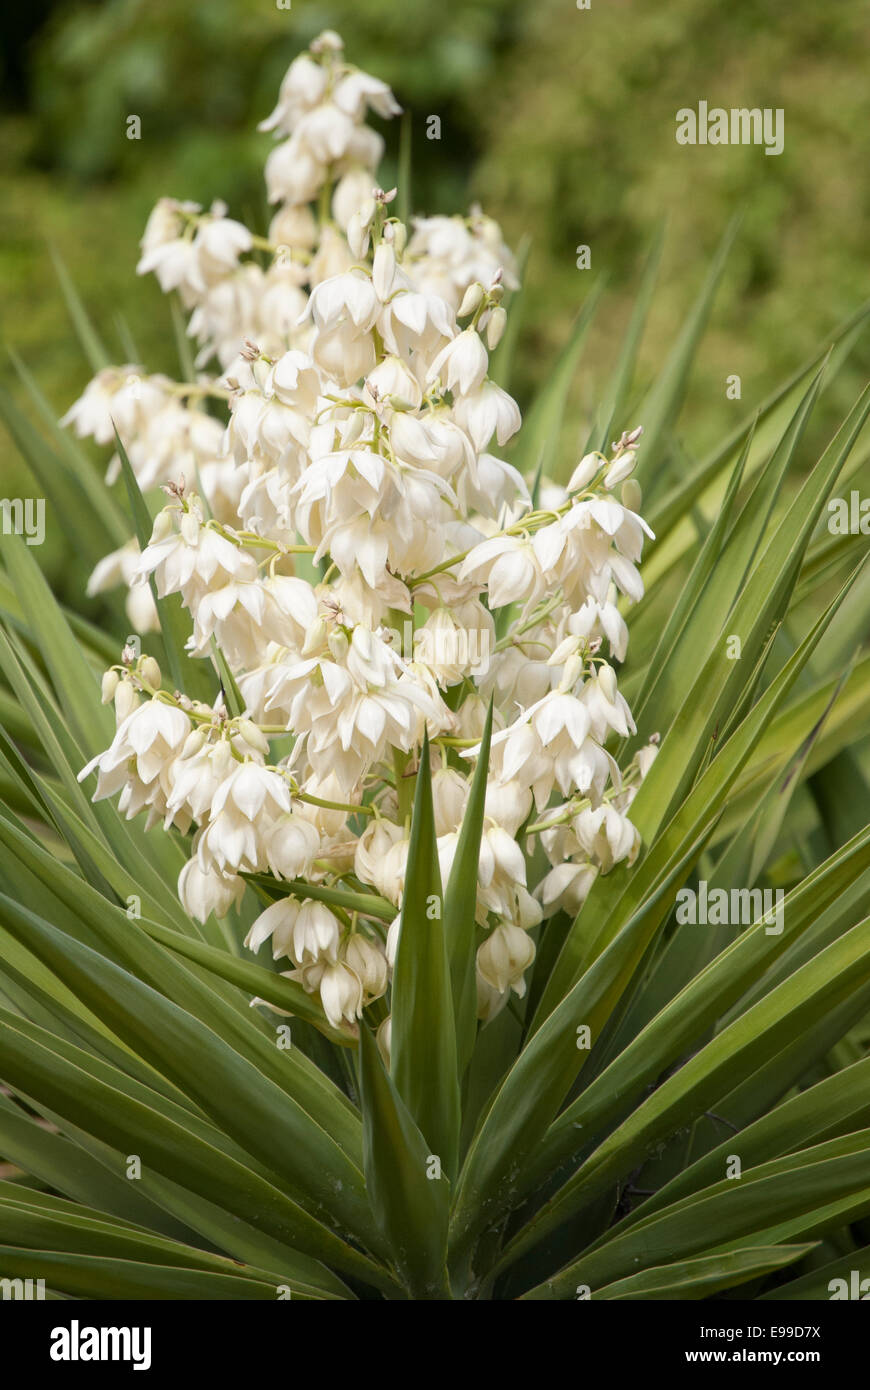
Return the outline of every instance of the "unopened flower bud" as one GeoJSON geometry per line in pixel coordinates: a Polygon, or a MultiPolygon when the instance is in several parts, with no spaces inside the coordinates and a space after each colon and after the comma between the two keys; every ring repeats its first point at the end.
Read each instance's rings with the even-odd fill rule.
{"type": "Polygon", "coordinates": [[[116,720],[119,725],[136,707],[138,703],[138,697],[130,681],[125,679],[119,681],[114,696],[114,701],[116,720]]]}
{"type": "Polygon", "coordinates": [[[200,751],[206,741],[207,734],[205,729],[201,728],[193,729],[187,737],[183,745],[179,756],[181,760],[185,760],[193,756],[200,751]]]}
{"type": "Polygon", "coordinates": [[[373,258],[372,281],[378,297],[381,301],[386,301],[392,290],[396,272],[396,259],[394,250],[387,242],[381,241],[376,250],[373,258]]]}
{"type": "Polygon", "coordinates": [[[617,692],[617,682],[614,670],[606,663],[602,663],[599,669],[598,676],[598,684],[605,698],[609,703],[613,704],[615,700],[617,692]]]}
{"type": "Polygon", "coordinates": [[[113,669],[109,669],[103,674],[101,685],[102,704],[106,704],[113,699],[120,680],[119,673],[113,669]]]}
{"type": "Polygon", "coordinates": [[[575,469],[568,484],[568,492],[574,492],[579,491],[590,483],[599,471],[602,465],[602,461],[600,455],[596,453],[589,453],[582,458],[575,469]]]}
{"type": "Polygon", "coordinates": [[[570,690],[583,678],[584,664],[582,657],[576,652],[569,656],[565,664],[561,685],[563,689],[570,690]]]}
{"type": "Polygon", "coordinates": [[[557,645],[546,661],[549,666],[563,665],[577,649],[578,639],[574,633],[568,633],[557,645]]]}
{"type": "Polygon", "coordinates": [[[397,222],[392,224],[393,236],[392,241],[397,258],[401,259],[407,244],[408,235],[406,225],[402,222],[397,222]]]}
{"type": "Polygon", "coordinates": [[[269,753],[269,742],[267,737],[257,725],[250,719],[244,718],[238,721],[238,732],[247,744],[264,755],[269,753]]]}
{"type": "Polygon", "coordinates": [[[604,486],[610,490],[629,476],[634,468],[636,457],[634,451],[628,450],[613,461],[604,478],[604,486]]]}
{"type": "Polygon", "coordinates": [[[502,306],[496,306],[491,312],[486,330],[487,343],[490,350],[495,350],[502,337],[507,321],[507,312],[502,306]]]}
{"type": "Polygon", "coordinates": [[[652,736],[648,744],[639,750],[635,760],[642,780],[648,773],[658,754],[658,748],[659,736],[657,734],[652,736]]]}
{"type": "Polygon", "coordinates": [[[456,317],[462,317],[474,313],[482,302],[485,294],[484,286],[478,282],[474,282],[466,289],[456,317]]]}
{"type": "Polygon", "coordinates": [[[160,690],[162,683],[162,674],[158,663],[153,656],[149,655],[142,658],[139,667],[139,674],[146,684],[153,690],[160,690]]]}

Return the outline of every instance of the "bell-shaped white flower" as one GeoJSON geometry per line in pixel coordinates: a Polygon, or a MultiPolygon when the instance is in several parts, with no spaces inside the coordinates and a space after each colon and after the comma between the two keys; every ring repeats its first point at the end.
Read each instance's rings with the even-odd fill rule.
{"type": "Polygon", "coordinates": [[[494,382],[481,380],[475,388],[465,392],[456,404],[455,417],[457,421],[468,434],[479,453],[485,449],[494,435],[501,447],[520,429],[521,419],[519,408],[511,396],[494,382]]]}
{"type": "Polygon", "coordinates": [[[313,859],[317,856],[320,848],[320,836],[315,826],[304,818],[291,813],[282,817],[275,822],[269,837],[267,853],[270,868],[276,876],[287,879],[303,878],[309,873],[313,859]]]}
{"type": "Polygon", "coordinates": [[[215,871],[204,872],[195,858],[188,861],[180,872],[178,883],[179,898],[189,915],[204,923],[213,912],[217,918],[224,917],[233,905],[238,905],[245,891],[245,882],[240,878],[215,871]]]}
{"type": "Polygon", "coordinates": [[[321,282],[313,291],[309,301],[308,311],[318,329],[325,330],[333,329],[345,322],[350,322],[357,331],[367,331],[373,327],[380,311],[380,302],[370,277],[359,271],[351,271],[321,282]]]}
{"type": "Polygon", "coordinates": [[[346,942],[343,958],[346,964],[356,975],[362,987],[366,1004],[386,993],[388,981],[388,964],[384,950],[380,943],[356,931],[346,942]]]}
{"type": "Polygon", "coordinates": [[[333,98],[337,106],[348,114],[355,123],[360,123],[364,118],[367,106],[384,120],[401,113],[401,109],[387,84],[376,78],[356,70],[340,79],[335,88],[333,98]]]}
{"type": "Polygon", "coordinates": [[[278,130],[289,134],[302,114],[316,105],[325,94],[328,78],[326,66],[316,62],[307,54],[303,53],[293,60],[281,84],[278,103],[269,117],[259,123],[258,129],[262,131],[278,130]]]}
{"type": "Polygon", "coordinates": [[[495,927],[480,947],[477,954],[477,968],[486,983],[502,994],[511,988],[521,998],[525,993],[525,983],[524,974],[535,958],[535,945],[527,933],[517,926],[506,924],[495,927]]]}
{"type": "Polygon", "coordinates": [[[488,354],[475,329],[469,328],[462,331],[439,352],[432,363],[428,375],[429,382],[441,379],[446,388],[466,396],[480,387],[485,379],[488,366],[488,354]]]}

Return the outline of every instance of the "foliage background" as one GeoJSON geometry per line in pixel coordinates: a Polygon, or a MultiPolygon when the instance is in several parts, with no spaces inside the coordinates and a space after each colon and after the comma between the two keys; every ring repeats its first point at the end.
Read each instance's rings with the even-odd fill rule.
{"type": "MultiPolygon", "coordinates": [[[[522,406],[546,372],[594,278],[608,276],[607,314],[599,315],[566,420],[569,451],[592,410],[600,382],[593,365],[611,363],[626,323],[644,257],[659,224],[667,222],[662,274],[641,369],[651,375],[683,319],[729,217],[742,210],[742,224],[696,366],[682,427],[693,457],[785,376],[867,293],[865,225],[870,201],[870,143],[864,63],[870,13],[862,4],[763,0],[596,1],[584,12],[571,0],[402,0],[296,0],[285,11],[272,0],[116,0],[55,4],[5,7],[0,164],[6,195],[0,204],[0,272],[5,341],[11,341],[60,413],[83,387],[87,372],[58,293],[46,244],[56,245],[111,346],[123,358],[117,323],[119,305],[147,368],[175,370],[175,353],[157,287],[134,276],[138,239],[153,201],[165,193],[209,203],[216,195],[260,227],[267,221],[261,173],[270,138],[256,133],[291,57],[326,25],[340,29],[352,59],[391,82],[412,120],[415,208],[450,213],[476,198],[501,221],[513,245],[532,232],[524,327],[513,388],[522,406]],[[676,110],[699,101],[785,108],[785,152],[768,158],[761,147],[680,147],[674,137],[676,110]],[[742,376],[743,406],[725,400],[725,376],[742,376]],[[578,244],[592,247],[592,271],[575,268],[578,244]],[[442,140],[426,140],[426,117],[441,117],[442,140]],[[129,114],[141,116],[142,140],[125,138],[129,114]]],[[[69,599],[80,598],[80,576],[54,534],[42,556],[69,599]]],[[[870,366],[870,349],[862,346],[827,403],[831,413],[845,407],[870,366]]],[[[4,450],[3,479],[17,474],[12,451],[4,450]]],[[[389,155],[397,153],[396,125],[387,132],[389,155]]]]}

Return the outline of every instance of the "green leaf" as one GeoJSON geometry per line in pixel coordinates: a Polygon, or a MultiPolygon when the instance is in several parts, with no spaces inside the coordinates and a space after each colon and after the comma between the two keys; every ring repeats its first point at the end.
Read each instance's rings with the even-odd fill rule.
{"type": "MultiPolygon", "coordinates": [[[[160,915],[183,925],[188,923],[173,887],[184,861],[174,837],[146,832],[142,824],[125,821],[115,806],[105,800],[92,807],[76,777],[85,761],[85,754],[76,744],[26,653],[9,639],[0,626],[0,655],[8,678],[32,720],[42,748],[50,758],[61,782],[59,786],[34,774],[32,784],[38,790],[49,817],[55,819],[79,857],[84,849],[77,841],[80,825],[88,828],[81,835],[101,835],[130,879],[122,898],[143,888],[159,906],[160,915]]],[[[109,888],[97,870],[91,854],[89,871],[105,892],[109,888]]],[[[104,747],[111,737],[107,731],[104,747]]]]}
{"type": "Polygon", "coordinates": [[[103,1213],[127,1219],[167,1234],[177,1233],[180,1228],[177,1223],[159,1209],[132,1183],[122,1175],[122,1170],[112,1173],[81,1148],[36,1122],[19,1106],[0,1094],[0,1145],[5,1159],[79,1203],[99,1208],[103,1213]]]}
{"type": "Polygon", "coordinates": [[[77,1200],[72,1204],[29,1188],[26,1201],[45,1209],[81,1215],[79,1203],[91,1208],[90,1219],[120,1218],[150,1232],[189,1242],[200,1239],[233,1257],[328,1293],[352,1297],[346,1285],[320,1262],[291,1248],[227,1211],[145,1167],[135,1184],[126,1177],[127,1154],[111,1149],[70,1126],[66,1126],[74,1141],[24,1117],[21,1109],[0,1097],[0,1138],[9,1157],[59,1191],[77,1200]]]}
{"type": "MultiPolygon", "coordinates": [[[[116,1299],[231,1300],[274,1300],[277,1296],[274,1284],[229,1275],[97,1257],[58,1253],[54,1250],[23,1250],[0,1245],[0,1259],[11,1277],[44,1277],[48,1286],[71,1297],[100,1300],[116,1299]]],[[[298,1287],[295,1296],[301,1300],[328,1297],[298,1287]]]]}
{"type": "Polygon", "coordinates": [[[761,1301],[774,1299],[778,1301],[819,1301],[832,1300],[837,1293],[842,1298],[854,1298],[855,1277],[857,1273],[857,1292],[863,1301],[870,1292],[870,1247],[865,1246],[791,1281],[759,1295],[761,1301]],[[833,1280],[842,1281],[840,1287],[833,1286],[833,1280]]]}
{"type": "Polygon", "coordinates": [[[180,297],[176,291],[170,297],[170,310],[174,336],[179,362],[179,369],[184,380],[193,383],[196,379],[196,369],[190,337],[187,332],[183,309],[180,301],[180,297]]]}
{"type": "Polygon", "coordinates": [[[697,1196],[678,1204],[589,1251],[523,1297],[536,1300],[570,1296],[579,1281],[600,1289],[640,1267],[648,1269],[662,1262],[716,1250],[757,1234],[761,1245],[772,1221],[789,1221],[796,1230],[817,1233],[826,1226],[825,1208],[833,1203],[848,1198],[858,1210],[870,1206],[868,1175],[870,1131],[865,1131],[744,1173],[739,1183],[727,1178],[697,1196]]]}
{"type": "Polygon", "coordinates": [[[268,896],[271,902],[283,896],[290,896],[302,899],[309,898],[341,907],[350,913],[356,912],[389,923],[395,918],[397,910],[393,904],[374,893],[358,892],[329,885],[310,883],[304,880],[280,880],[264,874],[242,874],[243,878],[268,896]]]}
{"type": "Polygon", "coordinates": [[[231,717],[240,717],[245,712],[246,706],[237,684],[224,655],[213,636],[211,640],[211,649],[219,677],[221,689],[223,693],[226,707],[231,717]]]}
{"type": "MultiPolygon", "coordinates": [[[[101,488],[105,497],[105,489],[92,474],[74,473],[34,427],[5,388],[0,387],[0,416],[24,461],[44,495],[39,501],[45,505],[45,531],[69,543],[82,562],[90,568],[101,554],[117,547],[126,538],[122,532],[121,539],[107,517],[108,509],[95,504],[90,488],[81,481],[86,476],[94,488],[101,488]],[[76,525],[69,528],[68,519],[76,516],[76,525]]],[[[34,544],[40,539],[33,536],[34,544]]]]}
{"type": "Polygon", "coordinates": [[[738,219],[734,219],[720,242],[704,283],[678,339],[667,358],[660,374],[638,410],[638,418],[644,425],[643,446],[638,456],[636,475],[644,490],[655,491],[654,482],[663,476],[660,465],[668,447],[669,437],[681,409],[690,370],[739,224],[738,219]]]}
{"type": "MultiPolygon", "coordinates": [[[[184,1008],[95,951],[16,904],[2,899],[5,926],[27,943],[113,1032],[160,1072],[252,1152],[260,1145],[262,1161],[276,1163],[279,1173],[298,1172],[303,1190],[320,1191],[319,1201],[336,1181],[344,1184],[339,1206],[354,1210],[365,1225],[365,1211],[361,1197],[361,1137],[357,1113],[346,1099],[297,1047],[281,1051],[260,1032],[249,1018],[236,1012],[144,934],[131,932],[120,944],[128,960],[142,961],[154,982],[168,981],[184,1004],[184,1008]],[[215,1088],[209,1078],[219,1074],[222,1086],[215,1088]]],[[[102,912],[94,925],[99,932],[125,916],[117,912],[107,919],[102,912]]],[[[118,937],[109,927],[111,941],[118,937]]]]}
{"type": "MultiPolygon", "coordinates": [[[[758,881],[772,853],[810,752],[824,723],[825,713],[811,731],[786,769],[774,779],[756,809],[733,838],[706,877],[708,889],[751,890],[758,881]]],[[[700,932],[690,923],[678,923],[613,1042],[612,1052],[628,1045],[639,1030],[708,965],[733,939],[735,927],[728,925],[706,932],[700,932]]],[[[794,925],[794,912],[790,910],[790,927],[794,925]]]]}
{"type": "Polygon", "coordinates": [[[388,1242],[394,1263],[411,1297],[418,1300],[450,1298],[445,1262],[449,1184],[446,1174],[428,1177],[433,1170],[429,1148],[382,1063],[376,1043],[364,1021],[360,1026],[359,1066],[363,1123],[366,1187],[378,1223],[388,1242]]]}
{"type": "Polygon", "coordinates": [[[624,420],[638,355],[657,278],[664,244],[664,224],[657,231],[650,249],[635,299],[630,320],[614,375],[603,404],[601,425],[590,432],[584,452],[596,451],[605,452],[612,435],[624,420]]]}
{"type": "MultiPolygon", "coordinates": [[[[537,1212],[503,1258],[515,1258],[517,1254],[609,1189],[651,1152],[656,1144],[717,1100],[726,1081],[729,1088],[756,1070],[793,1036],[808,1030],[829,1011],[870,981],[870,949],[866,922],[858,924],[717,1035],[664,1082],[607,1137],[556,1194],[537,1212]]],[[[704,1234],[694,1250],[704,1249],[704,1234]]],[[[735,1237],[742,1233],[736,1223],[732,1229],[735,1237]]],[[[723,1187],[735,1191],[727,1181],[723,1187]]],[[[688,1244],[681,1250],[691,1253],[688,1244]]],[[[707,1230],[701,1222],[699,1232],[707,1230]]]]}
{"type": "Polygon", "coordinates": [[[499,1219],[505,1210],[518,1203],[527,1184],[528,1158],[548,1128],[588,1056],[578,1036],[579,1026],[587,1027],[596,1038],[647,950],[650,937],[666,914],[689,863],[693,861],[700,846],[692,845],[659,887],[645,899],[641,909],[531,1038],[504,1080],[478,1128],[464,1164],[455,1200],[451,1226],[452,1267],[462,1268],[481,1229],[499,1219]]]}
{"type": "Polygon", "coordinates": [[[672,730],[664,740],[659,755],[632,805],[632,819],[645,839],[650,838],[691,784],[710,740],[739,697],[745,679],[744,670],[758,662],[774,623],[783,615],[808,541],[827,495],[870,411],[870,390],[869,386],[795,499],[755,565],[728,618],[727,631],[741,639],[741,660],[729,660],[724,650],[713,649],[686,693],[672,730]]]}
{"type": "Polygon", "coordinates": [[[587,336],[604,287],[600,280],[588,295],[574,324],[569,337],[543,387],[526,415],[512,462],[526,476],[538,474],[560,481],[562,472],[567,477],[574,465],[569,458],[564,468],[557,469],[555,463],[567,399],[587,336]]]}
{"type": "MultiPolygon", "coordinates": [[[[868,1058],[830,1076],[785,1101],[739,1132],[739,1148],[742,1168],[749,1169],[845,1133],[867,1127],[870,1122],[870,1062],[868,1058]]],[[[662,1187],[646,1202],[626,1219],[624,1225],[633,1224],[717,1182],[727,1166],[728,1156],[734,1150],[734,1136],[729,1136],[662,1187]]]]}
{"type": "MultiPolygon", "coordinates": [[[[713,762],[707,768],[664,831],[659,834],[642,864],[629,873],[614,872],[615,889],[608,891],[608,877],[600,876],[571,928],[537,1010],[533,1026],[542,1021],[582,971],[614,936],[672,863],[684,855],[686,846],[711,829],[728,793],[773,715],[782,703],[848,589],[848,584],[824,613],[713,762]],[[600,916],[591,937],[582,928],[596,910],[600,916]]],[[[655,833],[656,825],[645,822],[636,807],[659,762],[658,758],[632,805],[632,820],[642,831],[655,833]]]]}
{"type": "Polygon", "coordinates": [[[61,257],[54,247],[48,247],[71,321],[81,346],[93,372],[97,373],[104,367],[110,365],[111,359],[94,326],[84,306],[72,279],[61,257]]]}
{"type": "Polygon", "coordinates": [[[354,1298],[345,1284],[328,1274],[322,1265],[276,1243],[271,1247],[264,1245],[274,1263],[261,1266],[256,1260],[229,1258],[195,1247],[189,1241],[156,1233],[125,1220],[109,1219],[102,1210],[83,1207],[44,1193],[28,1192],[4,1182],[0,1186],[0,1238],[6,1244],[38,1249],[47,1247],[56,1251],[206,1272],[269,1283],[277,1297],[276,1283],[292,1286],[293,1290],[311,1296],[354,1298]]]}
{"type": "Polygon", "coordinates": [[[798,1261],[816,1247],[813,1243],[787,1246],[755,1246],[708,1256],[656,1266],[612,1283],[597,1291],[595,1300],[700,1300],[776,1271],[798,1261]]]}
{"type": "Polygon", "coordinates": [[[398,943],[392,986],[391,1074],[398,1092],[447,1175],[454,1177],[457,1171],[460,1113],[455,1027],[444,917],[444,905],[436,844],[428,736],[424,738],[417,777],[398,943]]]}
{"type": "Polygon", "coordinates": [[[736,521],[731,526],[731,513],[752,443],[754,431],[750,432],[729,484],[720,514],[708,535],[650,663],[644,683],[632,707],[640,734],[625,744],[630,751],[650,733],[672,725],[700,666],[718,649],[721,664],[724,641],[735,632],[731,615],[765,531],[786,470],[804,433],[821,387],[821,369],[809,386],[767,464],[754,479],[736,521]]]}
{"type": "Polygon", "coordinates": [[[710,485],[738,449],[753,419],[759,423],[768,420],[810,372],[814,371],[831,350],[832,337],[839,355],[840,347],[850,349],[855,339],[864,329],[870,306],[868,302],[841,324],[832,336],[826,336],[808,360],[763,400],[752,416],[743,419],[726,437],[724,441],[714,447],[707,459],[687,477],[680,480],[658,501],[653,499],[651,508],[645,509],[648,522],[659,540],[670,533],[683,517],[689,514],[693,505],[710,485]]]}
{"type": "MultiPolygon", "coordinates": [[[[536,1157],[530,1180],[540,1173],[554,1170],[575,1152],[583,1135],[602,1133],[634,1100],[638,1100],[735,1002],[746,997],[750,987],[810,929],[827,908],[844,902],[838,931],[847,931],[859,919],[846,899],[847,889],[870,871],[870,828],[798,885],[782,902],[782,934],[768,933],[762,920],[757,920],[665,1004],[645,1027],[638,1029],[614,1059],[551,1126],[536,1157]]],[[[687,930],[700,933],[702,928],[689,926],[687,930]]]]}
{"type": "Polygon", "coordinates": [[[675,651],[687,636],[687,625],[694,632],[698,630],[697,613],[705,594],[716,590],[723,550],[752,438],[749,433],[742,453],[733,470],[722,506],[714,524],[703,541],[689,576],[670,612],[639,689],[632,699],[632,711],[636,724],[640,721],[644,707],[648,702],[653,710],[653,722],[666,727],[673,715],[673,708],[668,712],[664,703],[670,688],[672,702],[678,688],[685,684],[685,672],[669,665],[675,651]]]}
{"type": "Polygon", "coordinates": [[[88,665],[28,547],[20,537],[11,535],[4,539],[3,553],[7,571],[30,623],[63,710],[80,744],[90,756],[106,747],[111,739],[111,712],[101,705],[99,681],[95,671],[88,665]]]}
{"type": "Polygon", "coordinates": [[[322,1008],[299,984],[247,960],[242,960],[226,952],[142,918],[137,924],[149,937],[225,980],[253,995],[257,995],[283,1011],[307,1021],[325,1032],[332,1042],[341,1046],[352,1046],[352,1041],[329,1026],[322,1008]]]}
{"type": "MultiPolygon", "coordinates": [[[[89,458],[67,429],[59,424],[55,413],[30,372],[15,352],[10,349],[10,357],[16,372],[48,431],[57,452],[44,457],[54,464],[54,468],[42,466],[43,451],[28,452],[27,458],[31,468],[40,467],[39,476],[47,490],[53,473],[67,477],[77,499],[76,512],[58,511],[61,517],[76,516],[77,524],[72,530],[70,540],[84,550],[98,524],[106,536],[109,548],[122,547],[129,539],[129,522],[102,478],[98,476],[89,458]]],[[[89,565],[93,564],[95,552],[92,548],[85,556],[89,565]]]]}
{"type": "Polygon", "coordinates": [[[137,1153],[144,1167],[150,1167],[204,1195],[276,1238],[288,1241],[290,1245],[382,1287],[390,1287],[390,1282],[369,1259],[355,1251],[271,1182],[195,1134],[188,1120],[183,1126],[129,1093],[129,1083],[111,1067],[0,1010],[0,1057],[8,1083],[27,1096],[36,1093],[57,1112],[126,1153],[137,1153]]]}
{"type": "Polygon", "coordinates": [[[0,1183],[0,1240],[5,1245],[116,1259],[234,1276],[238,1278],[259,1280],[263,1272],[251,1270],[227,1258],[200,1250],[175,1240],[136,1228],[126,1221],[109,1220],[100,1211],[90,1211],[59,1200],[45,1200],[42,1194],[35,1198],[7,1183],[0,1183]]]}
{"type": "Polygon", "coordinates": [[[450,970],[454,1015],[456,1023],[458,1075],[461,1079],[470,1061],[477,1032],[477,1000],[475,950],[478,869],[485,805],[492,725],[493,705],[491,700],[483,732],[477,761],[444,900],[444,930],[450,970]]]}

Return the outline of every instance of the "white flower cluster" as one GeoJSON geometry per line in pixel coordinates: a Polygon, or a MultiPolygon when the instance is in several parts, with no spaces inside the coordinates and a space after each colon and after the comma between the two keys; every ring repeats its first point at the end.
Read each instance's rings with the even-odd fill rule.
{"type": "Polygon", "coordinates": [[[189,653],[211,661],[217,648],[233,676],[233,695],[209,705],[165,689],[155,660],[129,651],[104,677],[104,700],[113,700],[118,728],[111,745],[82,772],[99,771],[96,798],[119,793],[122,808],[193,836],[178,891],[187,910],[199,919],[227,913],[247,889],[246,875],[270,875],[276,899],[258,916],[246,942],[255,951],[267,940],[337,1028],[353,1031],[364,1007],[388,991],[399,933],[415,775],[428,732],[441,880],[449,878],[490,698],[494,721],[477,894],[479,1015],[487,1021],[524,989],[542,917],[579,909],[596,875],[638,855],[638,835],[626,813],[656,750],[649,744],[621,771],[610,749],[636,731],[610,660],[623,660],[628,636],[618,600],[643,593],[637,567],[646,532],[632,471],[640,430],[581,460],[566,489],[544,481],[537,498],[500,451],[521,426],[517,403],[489,377],[489,356],[505,328],[504,292],[517,282],[497,225],[482,216],[419,219],[410,234],[373,178],[383,141],[363,123],[368,108],[387,118],[399,110],[387,86],[346,64],[338,36],[327,32],[291,64],[267,128],[280,138],[265,167],[270,198],[280,204],[266,241],[226,216],[226,208],[162,201],[148,220],[140,267],[180,296],[199,347],[200,380],[177,384],[129,365],[100,372],[65,418],[81,433],[110,444],[117,429],[142,487],[163,486],[169,498],[141,555],[134,543],[98,565],[90,587],[127,582],[130,619],[143,632],[156,620],[149,583],[160,597],[179,593],[192,621],[189,653]],[[550,868],[531,870],[537,837],[550,868]],[[379,911],[347,910],[368,892],[379,911]],[[396,911],[386,930],[384,901],[396,911]]]}

